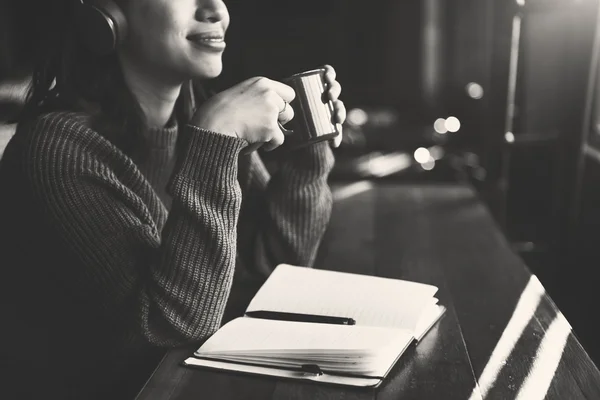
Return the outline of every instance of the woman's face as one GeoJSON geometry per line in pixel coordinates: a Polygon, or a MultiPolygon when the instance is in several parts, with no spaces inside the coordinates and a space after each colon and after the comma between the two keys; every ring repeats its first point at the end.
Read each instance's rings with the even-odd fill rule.
{"type": "Polygon", "coordinates": [[[128,22],[127,40],[119,51],[119,56],[131,64],[138,71],[160,80],[179,82],[192,78],[210,79],[218,76],[222,70],[222,56],[225,46],[224,36],[229,24],[229,14],[223,0],[125,0],[122,7],[128,22]]]}

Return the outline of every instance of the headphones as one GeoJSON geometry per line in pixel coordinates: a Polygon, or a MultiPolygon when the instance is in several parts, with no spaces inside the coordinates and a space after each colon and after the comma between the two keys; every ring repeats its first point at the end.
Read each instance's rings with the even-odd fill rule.
{"type": "Polygon", "coordinates": [[[98,56],[106,55],[115,50],[115,48],[123,42],[127,33],[127,22],[124,14],[117,4],[112,0],[77,0],[76,10],[76,23],[81,40],[86,48],[94,54],[98,56]]]}

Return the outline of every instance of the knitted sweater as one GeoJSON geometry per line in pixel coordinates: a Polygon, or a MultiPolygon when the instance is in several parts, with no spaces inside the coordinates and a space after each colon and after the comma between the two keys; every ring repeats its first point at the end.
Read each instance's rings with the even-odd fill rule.
{"type": "Polygon", "coordinates": [[[176,125],[147,131],[145,153],[127,156],[90,127],[88,116],[72,113],[50,113],[22,126],[9,144],[0,165],[0,230],[2,283],[0,289],[2,359],[12,373],[2,385],[34,396],[41,387],[41,398],[91,398],[91,392],[102,398],[104,391],[141,364],[153,350],[201,341],[219,329],[236,265],[256,270],[282,262],[310,266],[330,216],[332,198],[325,179],[333,165],[333,155],[325,142],[289,154],[272,177],[257,153],[239,155],[246,141],[188,125],[180,129],[176,125]]]}

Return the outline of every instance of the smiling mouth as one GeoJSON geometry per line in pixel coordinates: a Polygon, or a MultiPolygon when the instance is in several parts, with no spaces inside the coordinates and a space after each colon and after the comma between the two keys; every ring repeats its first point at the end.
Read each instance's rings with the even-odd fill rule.
{"type": "Polygon", "coordinates": [[[197,41],[211,41],[215,42],[224,41],[224,37],[223,33],[219,32],[207,32],[203,33],[198,33],[192,34],[188,36],[188,40],[197,41]]]}
{"type": "Polygon", "coordinates": [[[215,50],[219,51],[225,49],[225,41],[224,36],[220,35],[190,35],[187,39],[195,45],[202,48],[215,50]]]}
{"type": "Polygon", "coordinates": [[[225,41],[223,37],[192,37],[188,40],[191,40],[195,42],[197,41],[202,42],[216,42],[216,43],[225,41]]]}

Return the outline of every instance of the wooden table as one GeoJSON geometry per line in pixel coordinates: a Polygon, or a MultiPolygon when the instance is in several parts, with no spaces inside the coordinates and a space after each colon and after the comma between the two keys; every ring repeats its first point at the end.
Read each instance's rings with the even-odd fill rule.
{"type": "Polygon", "coordinates": [[[600,399],[600,373],[572,332],[568,323],[535,277],[511,250],[485,207],[471,188],[463,185],[413,185],[393,183],[357,182],[334,186],[335,207],[330,226],[321,248],[316,267],[321,268],[413,280],[438,286],[440,303],[445,304],[449,310],[418,345],[405,353],[381,387],[375,390],[339,387],[185,368],[179,364],[193,349],[176,349],[168,353],[138,396],[138,400],[167,399],[385,399],[600,399]]]}

